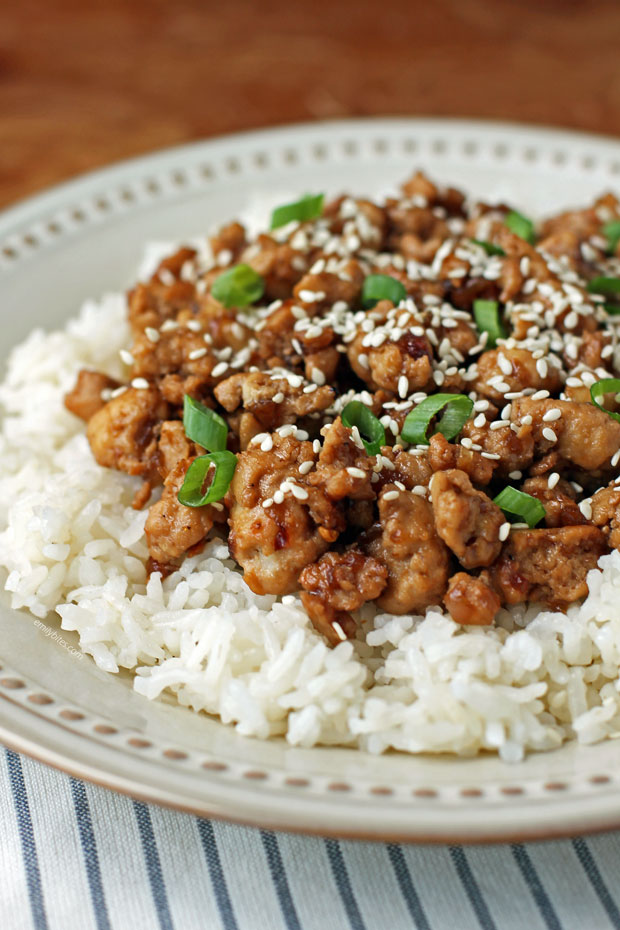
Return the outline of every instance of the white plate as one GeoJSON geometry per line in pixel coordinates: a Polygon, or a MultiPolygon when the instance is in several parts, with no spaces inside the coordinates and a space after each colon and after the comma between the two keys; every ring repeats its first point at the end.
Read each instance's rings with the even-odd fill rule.
{"type": "MultiPolygon", "coordinates": [[[[539,837],[620,826],[620,744],[611,742],[589,747],[568,745],[552,753],[531,755],[523,764],[509,766],[490,756],[471,759],[416,757],[394,754],[376,758],[358,751],[327,748],[306,750],[243,738],[216,721],[167,703],[151,703],[132,692],[130,675],[110,676],[98,670],[89,658],[78,661],[34,624],[32,616],[2,607],[0,617],[0,741],[76,775],[145,799],[200,813],[283,829],[373,838],[449,841],[539,837]]],[[[114,166],[36,196],[0,216],[0,307],[3,354],[35,326],[55,327],[75,313],[83,299],[128,285],[146,239],[179,239],[204,232],[211,224],[236,216],[251,202],[262,198],[266,213],[276,194],[310,191],[373,193],[390,189],[419,166],[441,181],[463,185],[469,192],[488,197],[510,197],[532,214],[583,202],[620,181],[620,143],[566,132],[454,121],[371,120],[313,125],[246,134],[180,148],[114,166]]]]}

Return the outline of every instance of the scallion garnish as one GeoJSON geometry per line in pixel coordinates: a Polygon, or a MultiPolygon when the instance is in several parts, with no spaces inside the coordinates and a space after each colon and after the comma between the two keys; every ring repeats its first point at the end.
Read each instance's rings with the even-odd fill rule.
{"type": "Polygon", "coordinates": [[[234,474],[237,462],[236,455],[227,450],[213,452],[195,459],[188,468],[183,485],[177,495],[179,502],[187,507],[198,507],[219,501],[226,495],[234,474]],[[211,468],[214,468],[213,477],[205,491],[204,487],[211,468]]]}
{"type": "Polygon", "coordinates": [[[603,305],[606,312],[610,315],[620,315],[620,304],[603,303],[603,305]]]}
{"type": "Polygon", "coordinates": [[[389,300],[396,306],[407,296],[407,292],[404,286],[401,282],[389,275],[373,274],[366,277],[363,285],[361,298],[362,302],[362,306],[366,309],[372,308],[378,301],[386,299],[389,300]]]}
{"type": "Polygon", "coordinates": [[[540,500],[528,494],[518,490],[510,486],[506,486],[494,499],[494,503],[507,514],[520,518],[531,528],[535,527],[546,515],[546,510],[540,500]]]}
{"type": "Polygon", "coordinates": [[[264,279],[247,264],[239,264],[227,270],[217,277],[213,283],[211,290],[212,296],[228,308],[233,307],[242,308],[260,299],[264,292],[264,279]]]}
{"type": "Polygon", "coordinates": [[[272,213],[270,226],[272,230],[294,221],[301,222],[312,220],[320,216],[322,211],[324,198],[323,194],[316,195],[306,195],[296,202],[291,203],[275,208],[272,213]]]}
{"type": "Polygon", "coordinates": [[[506,216],[504,220],[505,226],[518,236],[533,245],[535,241],[534,223],[528,218],[516,211],[511,211],[506,216]]]}
{"type": "Polygon", "coordinates": [[[505,339],[508,335],[499,313],[499,305],[497,301],[491,300],[478,299],[473,302],[473,308],[476,325],[480,331],[488,333],[487,347],[494,348],[499,338],[505,339]]]}
{"type": "Polygon", "coordinates": [[[364,446],[369,456],[378,454],[382,446],[386,444],[385,429],[378,419],[366,405],[359,401],[351,401],[342,410],[341,417],[343,425],[349,428],[357,427],[364,446]]]}
{"type": "Polygon", "coordinates": [[[444,407],[445,410],[437,425],[435,432],[441,433],[449,441],[456,437],[473,411],[473,401],[465,395],[459,394],[445,394],[439,393],[428,397],[406,416],[401,433],[403,439],[411,444],[429,444],[427,433],[431,421],[444,407]]]}
{"type": "Polygon", "coordinates": [[[505,256],[506,252],[500,247],[490,242],[482,240],[472,239],[472,242],[477,245],[484,249],[488,256],[505,256]]]}
{"type": "Polygon", "coordinates": [[[618,394],[620,391],[620,379],[614,378],[607,378],[596,382],[590,387],[591,400],[594,405],[616,420],[620,422],[620,414],[607,409],[597,402],[599,398],[608,393],[618,394]]]}
{"type": "Polygon", "coordinates": [[[607,295],[612,295],[620,293],[620,278],[612,277],[599,276],[590,280],[587,285],[587,291],[591,293],[607,295]]]}
{"type": "Polygon", "coordinates": [[[224,419],[212,410],[186,394],[184,398],[183,424],[185,433],[188,438],[210,452],[226,450],[228,427],[224,419]]]}
{"type": "Polygon", "coordinates": [[[612,220],[603,226],[602,231],[608,241],[608,252],[612,254],[615,253],[618,243],[620,240],[620,220],[612,220]]]}

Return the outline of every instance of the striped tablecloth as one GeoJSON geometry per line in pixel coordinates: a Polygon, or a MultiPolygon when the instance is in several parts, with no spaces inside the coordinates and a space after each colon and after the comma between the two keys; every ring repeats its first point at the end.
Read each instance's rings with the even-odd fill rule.
{"type": "Polygon", "coordinates": [[[207,930],[444,930],[603,930],[620,927],[620,833],[587,838],[522,845],[451,847],[340,842],[243,828],[150,806],[81,782],[6,750],[0,752],[0,930],[207,930]]]}

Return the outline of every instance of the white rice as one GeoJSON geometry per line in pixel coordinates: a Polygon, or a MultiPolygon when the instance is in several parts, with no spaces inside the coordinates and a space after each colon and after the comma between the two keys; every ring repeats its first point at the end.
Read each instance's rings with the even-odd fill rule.
{"type": "Polygon", "coordinates": [[[515,762],[528,750],[552,749],[573,736],[585,744],[620,735],[620,552],[601,558],[601,570],[589,573],[589,598],[566,614],[519,608],[501,612],[496,628],[462,628],[439,610],[429,610],[425,617],[379,615],[367,604],[361,639],[330,648],[314,630],[296,597],[257,596],[247,588],[221,540],[215,540],[163,582],[156,573],[147,584],[144,564],[148,553],[143,532],[146,513],[130,509],[138,479],[98,467],[90,452],[82,423],[64,409],[63,398],[80,367],[93,367],[120,376],[119,349],[129,343],[124,298],[113,294],[97,304],[88,303],[63,332],[35,333],[13,351],[0,395],[4,418],[0,440],[0,562],[7,570],[12,604],[42,618],[56,611],[65,630],[77,632],[81,647],[104,671],[135,670],[134,689],[152,700],[167,689],[183,705],[216,715],[242,733],[262,738],[281,735],[294,745],[347,744],[378,754],[388,749],[473,754],[485,748],[515,762]]]}

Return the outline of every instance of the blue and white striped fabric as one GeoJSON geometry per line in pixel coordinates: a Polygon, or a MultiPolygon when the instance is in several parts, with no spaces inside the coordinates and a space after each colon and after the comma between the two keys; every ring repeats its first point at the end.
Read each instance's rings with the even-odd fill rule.
{"type": "Polygon", "coordinates": [[[620,927],[620,833],[535,844],[476,847],[433,847],[345,842],[273,833],[204,820],[144,804],[83,783],[8,751],[0,754],[0,930],[250,930],[499,930],[605,930],[620,927]]]}

